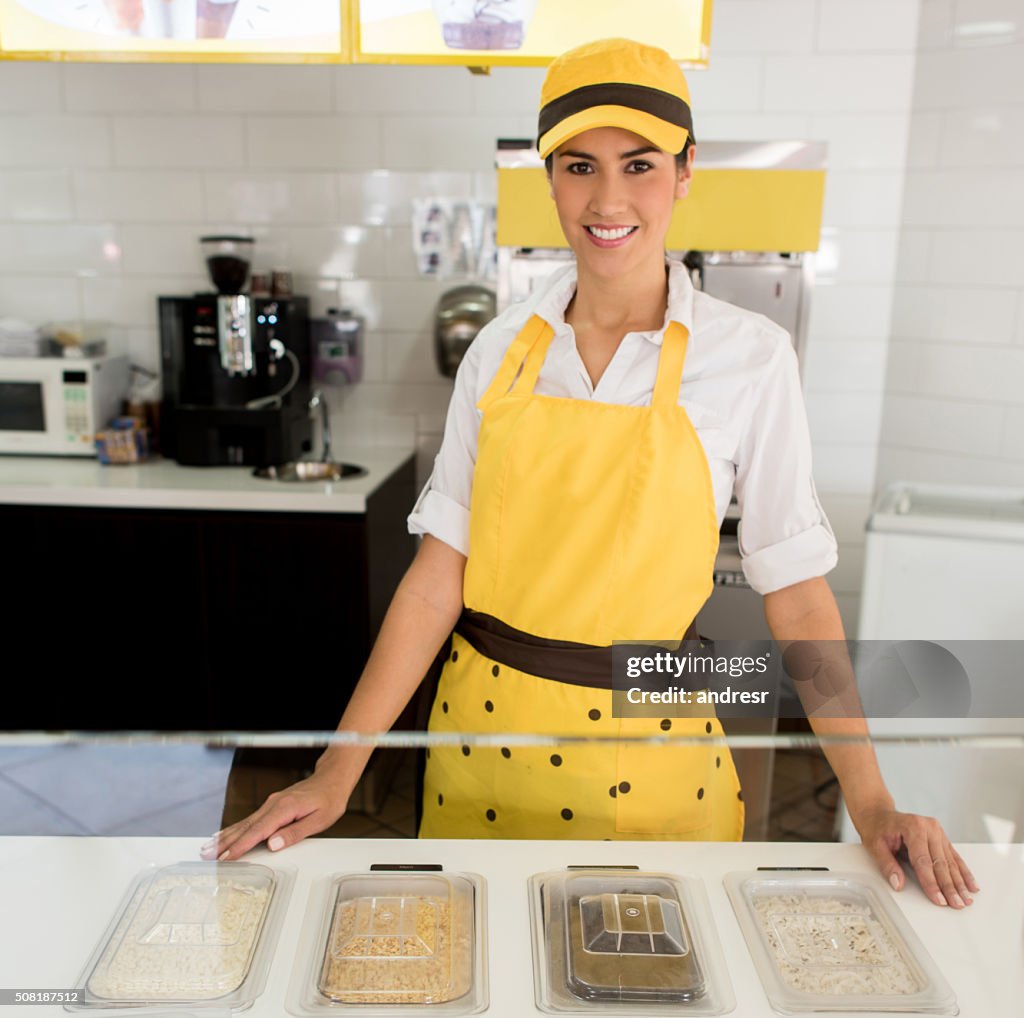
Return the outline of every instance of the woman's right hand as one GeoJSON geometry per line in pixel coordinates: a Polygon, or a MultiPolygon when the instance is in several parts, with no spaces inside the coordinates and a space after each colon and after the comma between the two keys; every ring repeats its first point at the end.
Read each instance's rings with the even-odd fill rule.
{"type": "Polygon", "coordinates": [[[200,850],[201,858],[221,861],[238,859],[265,840],[270,851],[280,851],[328,828],[344,814],[348,798],[327,774],[316,771],[307,778],[269,796],[261,808],[246,818],[218,832],[200,850]]]}

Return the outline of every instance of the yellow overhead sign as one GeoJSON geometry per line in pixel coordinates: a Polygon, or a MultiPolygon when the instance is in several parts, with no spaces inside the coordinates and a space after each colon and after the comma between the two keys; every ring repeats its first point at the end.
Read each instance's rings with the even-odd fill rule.
{"type": "Polygon", "coordinates": [[[627,3],[622,0],[351,0],[351,27],[355,62],[440,63],[488,66],[507,65],[544,65],[571,48],[596,39],[622,36],[663,48],[685,66],[704,67],[708,62],[712,0],[645,0],[639,3],[627,3]]]}
{"type": "Polygon", "coordinates": [[[0,0],[0,56],[29,59],[201,61],[337,61],[344,60],[342,0],[74,0],[0,0]]]}

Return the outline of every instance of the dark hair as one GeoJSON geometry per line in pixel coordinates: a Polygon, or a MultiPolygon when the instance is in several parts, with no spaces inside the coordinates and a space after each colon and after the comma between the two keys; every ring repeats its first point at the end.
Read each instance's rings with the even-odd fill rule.
{"type": "MultiPolygon", "coordinates": [[[[688,136],[682,150],[675,155],[677,170],[682,170],[686,165],[688,158],[688,153],[693,144],[693,139],[688,136]]],[[[553,167],[553,152],[545,158],[545,167],[549,177],[553,167]]]]}

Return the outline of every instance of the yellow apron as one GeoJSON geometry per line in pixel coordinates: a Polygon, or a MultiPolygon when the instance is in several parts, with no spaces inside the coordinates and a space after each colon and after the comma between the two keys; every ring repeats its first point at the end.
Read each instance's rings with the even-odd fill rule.
{"type": "MultiPolygon", "coordinates": [[[[535,315],[512,343],[479,406],[483,413],[471,499],[470,548],[464,583],[465,608],[523,643],[558,653],[561,647],[608,648],[615,640],[681,640],[712,589],[718,529],[709,468],[698,437],[678,397],[689,333],[675,321],[665,331],[651,406],[639,407],[537,395],[533,390],[553,335],[552,327],[535,315]]],[[[420,837],[740,840],[743,830],[743,799],[731,757],[725,746],[644,745],[612,741],[556,746],[436,746],[428,750],[420,837]]],[[[717,718],[613,719],[611,690],[576,680],[555,681],[540,666],[528,671],[483,653],[458,629],[442,673],[428,728],[434,732],[521,733],[587,737],[722,735],[717,718]]]]}

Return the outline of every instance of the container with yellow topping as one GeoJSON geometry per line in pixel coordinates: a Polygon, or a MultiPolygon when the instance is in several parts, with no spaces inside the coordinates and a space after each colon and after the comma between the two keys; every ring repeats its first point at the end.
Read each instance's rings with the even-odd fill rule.
{"type": "Polygon", "coordinates": [[[442,1015],[470,1014],[482,1010],[487,1002],[483,922],[484,914],[483,881],[474,875],[397,868],[375,872],[336,876],[322,883],[314,895],[310,920],[320,934],[300,951],[298,977],[294,980],[288,1009],[296,1014],[318,1016],[326,1012],[387,1013],[420,1009],[442,1015]]]}

